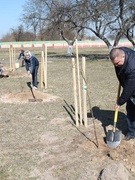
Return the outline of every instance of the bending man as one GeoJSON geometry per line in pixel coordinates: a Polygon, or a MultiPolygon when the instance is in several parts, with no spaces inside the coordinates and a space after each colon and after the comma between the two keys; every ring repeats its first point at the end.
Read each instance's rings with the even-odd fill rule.
{"type": "Polygon", "coordinates": [[[110,51],[110,58],[112,62],[114,65],[116,74],[118,79],[120,83],[123,88],[123,90],[116,104],[115,108],[118,108],[125,103],[126,103],[127,118],[128,130],[126,137],[125,135],[125,140],[127,140],[134,139],[135,137],[135,51],[134,51],[129,48],[123,47],[118,47],[120,48],[115,48],[110,51]]]}
{"type": "Polygon", "coordinates": [[[38,88],[37,75],[39,66],[39,62],[37,58],[32,55],[30,51],[26,50],[24,53],[25,57],[24,61],[25,59],[25,66],[28,73],[32,78],[32,84],[34,89],[37,89],[38,88]]]}

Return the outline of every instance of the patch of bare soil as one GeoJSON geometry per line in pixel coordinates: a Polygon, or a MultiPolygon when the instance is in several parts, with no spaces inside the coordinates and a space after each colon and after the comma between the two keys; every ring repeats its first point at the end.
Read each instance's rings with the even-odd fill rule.
{"type": "Polygon", "coordinates": [[[36,91],[32,90],[32,92],[28,91],[24,92],[14,93],[5,94],[1,96],[0,101],[6,103],[14,103],[12,104],[16,103],[20,104],[25,103],[34,102],[38,102],[38,100],[42,100],[42,102],[44,102],[57,101],[55,100],[59,97],[56,96],[41,92],[37,90],[36,91]]]}

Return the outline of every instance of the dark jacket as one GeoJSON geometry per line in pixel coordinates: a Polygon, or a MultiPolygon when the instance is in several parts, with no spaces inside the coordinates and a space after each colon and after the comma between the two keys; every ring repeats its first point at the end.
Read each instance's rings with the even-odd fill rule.
{"type": "Polygon", "coordinates": [[[39,66],[39,62],[37,58],[32,55],[28,61],[25,57],[24,61],[25,59],[25,66],[27,71],[31,70],[30,71],[30,73],[33,74],[36,66],[39,66]]]}
{"type": "Polygon", "coordinates": [[[124,65],[120,67],[115,67],[116,74],[120,83],[123,88],[122,94],[121,94],[120,98],[119,98],[117,103],[119,104],[117,105],[122,105],[130,99],[135,105],[135,51],[132,50],[128,48],[124,47],[120,47],[120,49],[122,49],[125,53],[125,58],[124,65]]]}
{"type": "Polygon", "coordinates": [[[18,59],[19,61],[22,56],[24,60],[25,54],[24,56],[24,51],[22,50],[18,57],[18,59]]]}

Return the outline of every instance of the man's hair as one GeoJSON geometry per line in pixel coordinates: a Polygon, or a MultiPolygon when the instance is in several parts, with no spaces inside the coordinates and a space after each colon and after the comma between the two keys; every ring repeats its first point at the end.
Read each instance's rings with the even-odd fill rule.
{"type": "Polygon", "coordinates": [[[113,60],[117,57],[118,57],[123,54],[124,54],[124,51],[122,49],[118,48],[113,48],[110,52],[110,59],[113,60]]]}
{"type": "Polygon", "coordinates": [[[31,52],[28,50],[27,49],[24,53],[25,56],[30,56],[31,58],[31,52]]]}

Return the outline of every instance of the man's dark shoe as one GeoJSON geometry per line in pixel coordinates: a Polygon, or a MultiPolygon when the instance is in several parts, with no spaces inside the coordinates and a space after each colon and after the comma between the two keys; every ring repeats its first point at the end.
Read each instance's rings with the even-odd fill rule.
{"type": "Polygon", "coordinates": [[[124,140],[127,141],[132,140],[130,139],[135,139],[135,137],[130,135],[126,135],[124,140]]]}

